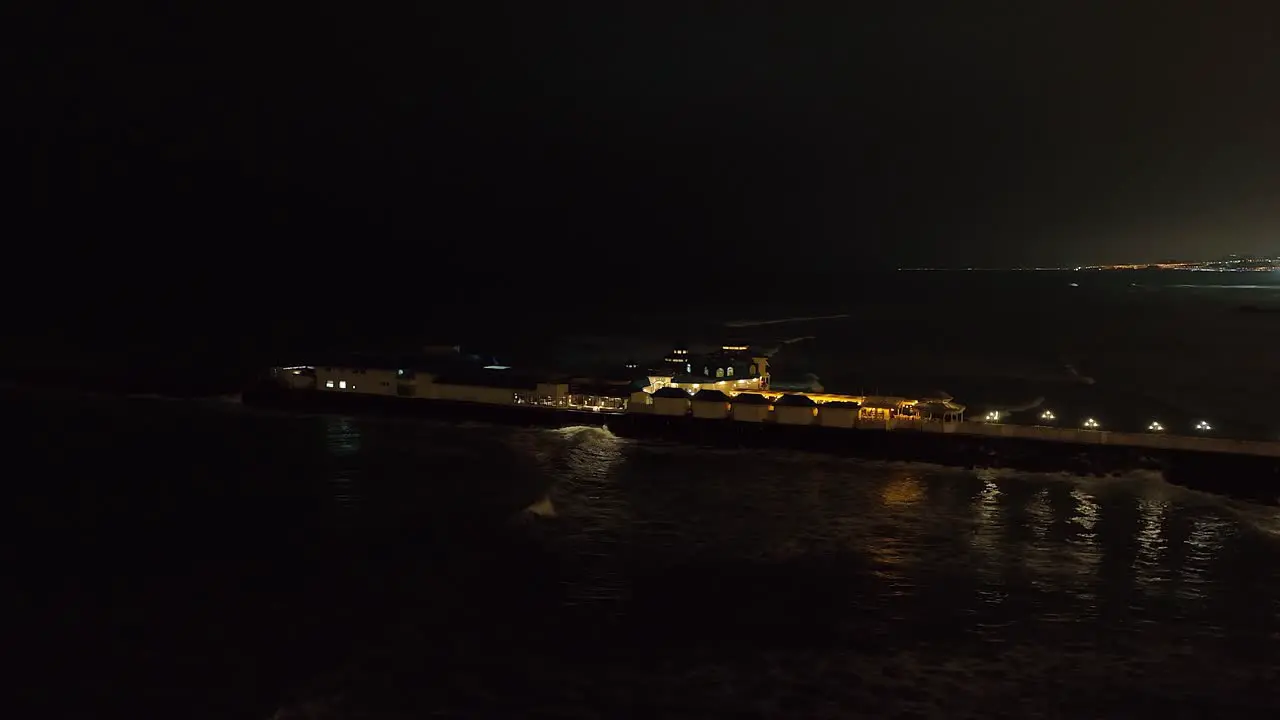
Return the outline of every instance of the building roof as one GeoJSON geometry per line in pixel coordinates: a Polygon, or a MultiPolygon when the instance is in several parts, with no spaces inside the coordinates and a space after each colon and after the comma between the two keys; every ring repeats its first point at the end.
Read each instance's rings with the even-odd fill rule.
{"type": "Polygon", "coordinates": [[[714,389],[701,389],[693,397],[694,402],[729,402],[731,398],[722,391],[714,389]]]}
{"type": "Polygon", "coordinates": [[[679,388],[671,387],[663,387],[653,393],[653,397],[658,398],[676,398],[689,399],[689,393],[679,388]]]}
{"type": "Polygon", "coordinates": [[[647,377],[642,375],[636,371],[631,371],[625,374],[591,375],[593,376],[577,375],[568,378],[567,382],[572,385],[595,386],[627,386],[639,380],[647,381],[647,377]]]}
{"type": "Polygon", "coordinates": [[[861,407],[868,409],[895,410],[901,407],[902,403],[898,402],[888,401],[881,399],[867,399],[862,403],[861,407]]]}
{"type": "Polygon", "coordinates": [[[435,378],[435,384],[472,386],[511,389],[534,390],[540,382],[546,382],[542,378],[511,373],[497,370],[479,370],[481,371],[452,373],[435,378]]]}
{"type": "Polygon", "coordinates": [[[636,390],[633,383],[624,384],[606,383],[569,383],[569,393],[577,395],[592,395],[600,397],[627,398],[636,390]]]}
{"type": "Polygon", "coordinates": [[[952,414],[964,412],[966,406],[951,402],[928,402],[920,403],[915,406],[915,410],[922,415],[927,415],[952,414]]]}
{"type": "Polygon", "coordinates": [[[727,384],[739,381],[753,381],[758,379],[759,375],[750,375],[745,372],[740,374],[726,375],[722,377],[707,376],[702,374],[682,373],[676,375],[670,380],[674,383],[685,384],[692,384],[713,385],[717,383],[723,382],[727,384]]]}
{"type": "MultiPolygon", "coordinates": [[[[718,379],[699,374],[680,373],[673,376],[671,380],[673,383],[684,384],[714,384],[718,379]]],[[[726,380],[726,378],[719,378],[719,380],[726,380]]]]}
{"type": "Polygon", "coordinates": [[[806,395],[782,395],[775,400],[774,405],[779,406],[806,407],[814,407],[818,404],[806,395]]]}
{"type": "Polygon", "coordinates": [[[754,393],[739,393],[732,398],[731,402],[738,404],[769,405],[769,400],[762,395],[754,393]]]}
{"type": "Polygon", "coordinates": [[[897,409],[904,404],[909,402],[909,398],[898,396],[870,395],[863,398],[861,405],[865,408],[872,409],[897,409]]]}

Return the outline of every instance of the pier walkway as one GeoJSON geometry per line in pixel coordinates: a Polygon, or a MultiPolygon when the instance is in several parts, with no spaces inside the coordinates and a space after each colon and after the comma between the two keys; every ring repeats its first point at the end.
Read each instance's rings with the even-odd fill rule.
{"type": "MultiPolygon", "coordinates": [[[[852,429],[858,430],[961,435],[983,437],[1017,439],[1076,445],[1145,448],[1155,450],[1280,458],[1280,442],[1247,440],[1162,433],[1140,433],[984,422],[931,420],[912,417],[899,417],[888,419],[853,419],[852,429]]],[[[652,406],[638,406],[628,405],[625,414],[654,414],[652,406]]],[[[818,404],[810,426],[823,426],[817,414],[822,411],[823,404],[818,404]]],[[[712,422],[741,423],[730,417],[712,422]]],[[[780,424],[771,414],[763,423],[780,424]]],[[[807,426],[803,424],[786,423],[795,427],[807,426]]]]}
{"type": "Polygon", "coordinates": [[[908,430],[981,436],[1015,438],[1086,445],[1103,445],[1197,452],[1230,454],[1280,458],[1280,442],[1240,440],[1225,438],[1177,435],[1162,433],[1141,433],[1059,428],[1039,426],[970,422],[950,422],[911,420],[891,420],[882,422],[860,421],[855,426],[860,429],[908,430]]]}

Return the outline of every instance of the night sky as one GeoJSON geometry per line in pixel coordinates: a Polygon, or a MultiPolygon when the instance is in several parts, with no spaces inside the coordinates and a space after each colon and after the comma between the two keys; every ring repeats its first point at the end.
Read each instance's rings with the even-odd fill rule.
{"type": "Polygon", "coordinates": [[[916,2],[841,9],[825,3],[580,3],[549,10],[549,3],[459,3],[466,11],[428,2],[395,12],[324,0],[294,10],[203,8],[128,17],[114,6],[43,18],[28,34],[27,64],[9,122],[17,124],[32,232],[47,246],[74,235],[111,266],[231,268],[249,263],[316,263],[315,272],[485,268],[498,272],[599,263],[727,257],[748,267],[768,258],[795,267],[1118,262],[1277,251],[1280,226],[1280,8],[1276,3],[1086,2],[947,3],[941,11],[916,2]]]}

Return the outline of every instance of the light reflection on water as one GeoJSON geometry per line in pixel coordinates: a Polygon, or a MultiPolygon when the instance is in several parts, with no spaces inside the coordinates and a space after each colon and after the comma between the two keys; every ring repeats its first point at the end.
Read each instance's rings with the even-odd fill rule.
{"type": "MultiPolygon", "coordinates": [[[[415,477],[377,481],[413,483],[430,493],[435,464],[463,463],[475,493],[493,493],[505,476],[525,487],[505,506],[549,559],[540,572],[556,588],[554,604],[539,608],[537,626],[571,637],[586,622],[662,646],[666,663],[679,665],[686,642],[712,647],[751,628],[790,624],[837,647],[869,642],[911,643],[911,667],[941,669],[937,663],[1000,663],[1000,673],[1042,684],[1050,677],[1085,694],[1109,673],[1135,683],[1161,683],[1182,670],[1146,674],[1141,668],[1202,662],[1223,652],[1224,643],[1275,643],[1280,627],[1273,609],[1280,606],[1279,542],[1249,521],[1253,510],[1234,508],[1146,476],[1108,480],[860,462],[800,453],[712,450],[622,439],[596,427],[553,431],[478,427],[433,445],[420,438],[415,477]],[[1271,561],[1242,567],[1233,559],[1246,555],[1271,561]]],[[[331,455],[366,455],[386,445],[381,428],[335,423],[325,431],[331,455]]],[[[816,651],[818,660],[797,660],[808,683],[829,683],[846,673],[879,673],[816,651]]],[[[773,642],[762,635],[742,651],[714,660],[727,668],[759,654],[773,642]]],[[[903,669],[921,689],[938,685],[934,676],[903,669]]],[[[936,696],[954,698],[955,684],[947,680],[936,696]]],[[[513,607],[534,601],[513,596],[513,607]]],[[[676,680],[650,677],[658,686],[676,680]]]]}
{"type": "Polygon", "coordinates": [[[906,510],[921,501],[924,496],[924,488],[919,479],[912,474],[906,474],[892,478],[886,483],[882,492],[882,498],[885,505],[900,510],[906,510]]]}
{"type": "MultiPolygon", "coordinates": [[[[593,427],[559,431],[212,410],[172,402],[61,414],[45,401],[31,409],[15,466],[49,468],[46,481],[14,485],[23,509],[52,532],[31,537],[53,549],[75,537],[56,567],[31,568],[28,583],[71,588],[32,635],[32,649],[48,646],[46,632],[107,625],[82,677],[53,677],[52,683],[97,691],[104,673],[142,657],[223,657],[249,674],[197,662],[190,697],[214,697],[243,680],[255,686],[281,667],[309,673],[250,693],[306,702],[338,697],[355,707],[345,716],[590,717],[624,706],[643,716],[894,717],[992,717],[994,707],[1011,717],[1280,716],[1280,525],[1276,510],[1183,490],[1144,475],[1099,479],[860,462],[803,453],[708,449],[625,440],[593,427]],[[217,613],[186,613],[203,596],[217,613]],[[403,712],[360,712],[404,702],[403,712]]],[[[143,695],[158,683],[134,676],[110,684],[143,695]]]]}
{"type": "Polygon", "coordinates": [[[358,461],[362,443],[361,433],[358,426],[351,418],[344,416],[325,417],[325,443],[329,453],[339,463],[330,478],[332,502],[340,511],[352,512],[360,505],[360,491],[358,478],[359,470],[358,461]]]}
{"type": "MultiPolygon", "coordinates": [[[[1076,487],[1069,493],[1073,504],[1067,532],[1067,544],[1064,550],[1073,563],[1073,570],[1079,578],[1094,577],[1102,560],[1103,550],[1096,530],[1099,520],[1099,505],[1092,496],[1080,487],[1076,487]]],[[[1096,596],[1093,592],[1083,592],[1082,597],[1090,601],[1094,600],[1096,596]]]]}
{"type": "Polygon", "coordinates": [[[912,591],[913,583],[906,577],[905,568],[912,560],[909,546],[915,533],[914,508],[924,497],[924,487],[910,471],[898,470],[888,477],[880,494],[883,508],[891,516],[899,519],[899,523],[884,526],[883,531],[869,534],[864,541],[866,553],[874,563],[876,576],[888,583],[890,593],[896,596],[904,596],[912,591]]]}
{"type": "MultiPolygon", "coordinates": [[[[1074,594],[1087,617],[1115,577],[1102,578],[1104,558],[1124,558],[1129,569],[1123,581],[1137,591],[1163,593],[1162,587],[1174,582],[1181,600],[1201,600],[1214,591],[1214,566],[1226,543],[1242,538],[1233,516],[1202,502],[1179,506],[1178,491],[1157,480],[1106,485],[1092,479],[877,464],[790,453],[708,450],[624,440],[599,427],[576,427],[557,430],[513,430],[477,427],[466,432],[496,434],[511,464],[533,475],[532,485],[543,487],[512,509],[559,520],[559,546],[599,559],[599,574],[573,581],[577,586],[606,577],[614,597],[627,579],[619,567],[609,567],[617,549],[625,546],[660,555],[688,552],[715,557],[803,561],[835,553],[857,553],[892,595],[929,585],[931,568],[951,574],[964,570],[986,587],[1021,582],[1039,591],[1074,594]]],[[[347,417],[324,419],[325,448],[334,461],[329,479],[335,503],[356,509],[368,463],[365,432],[380,430],[347,417]]],[[[493,449],[472,455],[453,440],[426,458],[465,458],[468,472],[483,474],[493,449]]],[[[422,471],[421,483],[430,483],[431,471],[422,471]]],[[[1250,542],[1266,537],[1250,530],[1250,542]]],[[[984,603],[1002,594],[981,595],[984,603]]]]}
{"type": "Polygon", "coordinates": [[[1222,517],[1207,516],[1192,519],[1190,532],[1185,540],[1186,550],[1178,575],[1180,594],[1186,599],[1199,601],[1204,599],[1213,592],[1213,582],[1216,569],[1215,561],[1224,548],[1224,541],[1233,533],[1229,521],[1222,517]]]}
{"type": "Polygon", "coordinates": [[[1169,542],[1164,533],[1170,504],[1167,500],[1160,498],[1140,498],[1139,503],[1139,523],[1136,536],[1138,550],[1134,559],[1133,568],[1136,583],[1142,586],[1149,586],[1164,582],[1168,578],[1161,573],[1161,561],[1168,550],[1169,542]]]}
{"type": "Polygon", "coordinates": [[[331,416],[325,418],[326,436],[326,444],[330,452],[336,456],[343,457],[351,455],[359,451],[361,446],[361,433],[355,422],[351,418],[344,416],[331,416]]]}

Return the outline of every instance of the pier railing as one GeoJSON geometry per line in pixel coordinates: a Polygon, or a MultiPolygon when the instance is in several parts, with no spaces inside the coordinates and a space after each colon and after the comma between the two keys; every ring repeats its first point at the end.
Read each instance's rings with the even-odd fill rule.
{"type": "Polygon", "coordinates": [[[1159,449],[1280,457],[1280,442],[1255,441],[1220,438],[1176,435],[1161,433],[1140,433],[1057,428],[1041,426],[963,422],[949,423],[929,423],[924,429],[928,431],[961,433],[971,435],[1018,438],[1078,444],[1105,445],[1159,449]],[[935,425],[945,426],[938,429],[935,425]]]}
{"type": "MultiPolygon", "coordinates": [[[[1280,442],[1244,440],[1197,436],[1186,436],[1161,433],[1140,433],[962,421],[945,421],[900,417],[889,419],[854,419],[852,429],[858,430],[935,433],[1022,439],[1082,445],[1104,445],[1182,451],[1276,457],[1280,457],[1280,442]]],[[[629,413],[654,414],[652,407],[634,405],[628,408],[629,413]]],[[[770,416],[764,423],[773,424],[777,421],[770,416]]],[[[816,426],[821,423],[816,416],[811,424],[816,426]]],[[[738,422],[729,417],[721,422],[738,422]]]]}
{"type": "Polygon", "coordinates": [[[1169,450],[1179,450],[1280,457],[1280,442],[1255,441],[1207,437],[1174,435],[1163,433],[1137,433],[1037,426],[956,421],[950,422],[912,418],[896,418],[888,420],[858,420],[855,424],[856,429],[885,430],[911,430],[936,433],[952,433],[969,435],[1026,439],[1076,444],[1125,446],[1169,450]]]}

